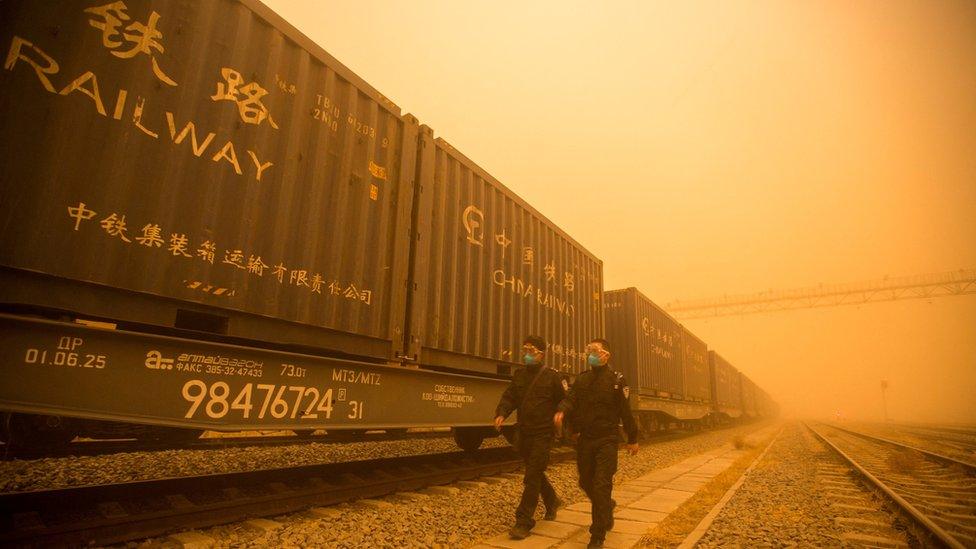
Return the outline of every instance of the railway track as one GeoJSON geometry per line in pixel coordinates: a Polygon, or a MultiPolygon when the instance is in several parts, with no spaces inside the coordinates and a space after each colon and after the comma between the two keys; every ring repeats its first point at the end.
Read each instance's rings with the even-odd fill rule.
{"type": "Polygon", "coordinates": [[[921,427],[904,425],[887,426],[887,431],[893,433],[888,437],[902,438],[905,443],[911,444],[916,441],[941,452],[951,457],[976,465],[976,432],[967,432],[959,429],[951,428],[921,427]]]}
{"type": "Polygon", "coordinates": [[[938,544],[958,549],[976,546],[976,466],[950,457],[891,440],[832,425],[821,424],[815,427],[807,423],[809,430],[840,456],[875,488],[883,493],[914,524],[938,544]]]}
{"type": "MultiPolygon", "coordinates": [[[[93,485],[34,491],[0,493],[0,546],[27,546],[31,547],[105,545],[147,538],[175,531],[214,526],[256,517],[276,516],[309,508],[380,496],[517,470],[523,465],[520,456],[509,446],[484,449],[472,453],[456,452],[309,465],[295,467],[169,478],[113,484],[93,485]]],[[[673,431],[642,439],[648,443],[659,443],[693,437],[697,432],[673,431]]],[[[574,459],[575,451],[567,446],[552,450],[551,463],[574,459]]]]}
{"type": "MultiPolygon", "coordinates": [[[[298,511],[308,507],[334,504],[512,471],[521,467],[521,460],[510,447],[485,449],[472,453],[458,452],[211,475],[185,477],[117,484],[77,487],[53,490],[0,494],[0,546],[74,546],[111,544],[155,536],[176,530],[207,527],[254,517],[271,516],[298,511]]],[[[562,449],[553,453],[553,461],[571,459],[575,454],[572,450],[562,449]]]]}
{"type": "Polygon", "coordinates": [[[422,431],[401,433],[369,433],[353,435],[321,435],[305,436],[283,435],[204,438],[178,443],[163,441],[143,441],[130,439],[120,440],[100,440],[78,441],[55,447],[21,447],[0,445],[0,460],[29,459],[108,455],[117,453],[174,450],[209,450],[244,447],[271,447],[313,443],[326,443],[375,442],[392,440],[448,438],[452,436],[450,431],[422,431]]]}
{"type": "Polygon", "coordinates": [[[976,438],[976,426],[972,427],[945,425],[939,425],[917,424],[908,423],[906,424],[898,424],[896,425],[914,429],[921,429],[933,431],[953,433],[967,436],[972,438],[976,438]]]}

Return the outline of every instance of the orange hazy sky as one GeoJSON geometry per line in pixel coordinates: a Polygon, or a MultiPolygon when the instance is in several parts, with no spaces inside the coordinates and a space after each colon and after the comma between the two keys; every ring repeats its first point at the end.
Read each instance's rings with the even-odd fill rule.
{"type": "MultiPolygon", "coordinates": [[[[658,302],[976,267],[976,1],[813,2],[753,1],[730,2],[414,1],[407,2],[266,0],[267,4],[386,95],[526,199],[605,261],[606,288],[637,286],[658,302]]],[[[686,325],[795,413],[881,418],[880,379],[890,380],[888,410],[895,419],[976,421],[976,295],[688,321],[686,325]]]]}

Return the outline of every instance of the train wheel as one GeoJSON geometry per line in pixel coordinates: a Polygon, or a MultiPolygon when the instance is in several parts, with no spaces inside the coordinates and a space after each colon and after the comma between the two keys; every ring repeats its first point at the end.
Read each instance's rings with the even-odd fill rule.
{"type": "Polygon", "coordinates": [[[647,438],[653,436],[656,432],[658,428],[658,425],[653,415],[646,413],[641,413],[638,417],[638,421],[639,431],[643,437],[647,438]]]}
{"type": "Polygon", "coordinates": [[[302,429],[298,430],[293,430],[294,434],[301,438],[309,438],[315,435],[316,431],[315,429],[302,429]]]}
{"type": "Polygon", "coordinates": [[[5,443],[19,447],[27,447],[40,446],[49,447],[62,446],[71,442],[76,436],[75,424],[68,418],[58,416],[6,413],[2,417],[2,437],[5,443]]]}
{"type": "Polygon", "coordinates": [[[327,435],[335,440],[348,441],[362,437],[368,431],[364,429],[350,429],[348,430],[331,430],[327,431],[327,435]]]}
{"type": "Polygon", "coordinates": [[[453,428],[453,436],[456,443],[463,451],[474,452],[480,447],[484,440],[485,436],[485,431],[481,428],[453,428]]]}
{"type": "Polygon", "coordinates": [[[148,428],[146,432],[137,436],[141,440],[170,443],[171,444],[185,444],[198,440],[204,431],[199,429],[193,429],[170,427],[153,426],[148,428]]]}

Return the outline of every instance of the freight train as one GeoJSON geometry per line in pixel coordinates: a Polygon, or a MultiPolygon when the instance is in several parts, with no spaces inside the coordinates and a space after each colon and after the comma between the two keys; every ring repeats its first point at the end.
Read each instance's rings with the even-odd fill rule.
{"type": "Polygon", "coordinates": [[[452,426],[459,445],[472,449],[494,433],[489,426],[495,405],[517,363],[521,336],[531,333],[546,337],[550,364],[571,379],[585,367],[582,347],[590,338],[607,336],[621,347],[617,361],[640,388],[630,397],[646,428],[772,414],[772,403],[762,391],[660,310],[615,321],[619,292],[603,292],[602,262],[555,224],[257,0],[78,2],[43,3],[16,0],[0,3],[0,37],[5,59],[0,75],[0,405],[7,442],[60,443],[77,435],[194,438],[204,429],[362,430],[452,426]],[[640,338],[652,333],[668,342],[649,352],[640,338]]]}
{"type": "Polygon", "coordinates": [[[716,353],[708,349],[705,343],[634,287],[604,292],[606,334],[613,351],[613,363],[625,376],[631,386],[628,398],[643,431],[650,432],[669,428],[673,426],[700,427],[753,418],[778,416],[778,409],[769,395],[746,376],[716,353]]]}

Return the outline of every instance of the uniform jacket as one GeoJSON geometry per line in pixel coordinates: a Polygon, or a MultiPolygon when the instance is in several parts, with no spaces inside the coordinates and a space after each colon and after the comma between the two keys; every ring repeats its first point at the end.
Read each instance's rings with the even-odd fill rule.
{"type": "Polygon", "coordinates": [[[518,410],[517,422],[522,434],[553,434],[553,417],[559,404],[566,396],[566,386],[560,373],[545,366],[527,365],[516,371],[510,384],[504,392],[496,409],[496,416],[506,417],[514,411],[518,410]],[[529,395],[525,398],[524,409],[519,409],[527,388],[539,372],[539,368],[545,369],[539,376],[529,395]]]}
{"type": "Polygon", "coordinates": [[[588,438],[599,438],[618,435],[618,426],[622,420],[629,445],[637,442],[638,429],[628,403],[629,389],[623,374],[615,371],[607,365],[592,368],[579,375],[566,397],[559,405],[559,410],[572,418],[572,424],[581,436],[588,438]]]}

